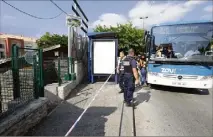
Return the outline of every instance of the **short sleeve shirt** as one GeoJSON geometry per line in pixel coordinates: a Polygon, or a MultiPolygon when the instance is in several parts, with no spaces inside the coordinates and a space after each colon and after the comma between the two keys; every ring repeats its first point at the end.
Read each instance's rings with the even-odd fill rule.
{"type": "Polygon", "coordinates": [[[132,68],[137,68],[137,63],[135,59],[132,59],[130,63],[131,63],[132,68]]]}

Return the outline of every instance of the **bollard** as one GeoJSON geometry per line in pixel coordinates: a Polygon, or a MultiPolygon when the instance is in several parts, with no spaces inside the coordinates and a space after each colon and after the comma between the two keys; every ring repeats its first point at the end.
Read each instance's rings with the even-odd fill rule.
{"type": "Polygon", "coordinates": [[[44,82],[43,67],[43,49],[39,49],[39,71],[40,69],[39,78],[39,82],[40,80],[39,85],[39,93],[40,97],[44,97],[44,82]]]}
{"type": "Polygon", "coordinates": [[[37,71],[37,67],[38,69],[37,64],[36,55],[34,55],[33,58],[33,67],[34,75],[33,82],[34,90],[33,94],[35,99],[38,99],[39,95],[38,94],[38,79],[39,77],[37,71]]]}
{"type": "Polygon", "coordinates": [[[58,84],[60,87],[62,82],[61,79],[61,70],[60,61],[60,57],[58,57],[58,84]]]}
{"type": "Polygon", "coordinates": [[[19,97],[20,97],[20,86],[19,71],[19,54],[18,56],[19,51],[18,46],[14,45],[12,47],[12,69],[13,85],[13,98],[15,99],[19,97]]]}

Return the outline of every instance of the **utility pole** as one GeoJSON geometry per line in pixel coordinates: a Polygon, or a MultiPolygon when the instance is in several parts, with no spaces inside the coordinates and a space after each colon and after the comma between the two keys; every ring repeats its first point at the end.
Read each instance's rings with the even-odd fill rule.
{"type": "MultiPolygon", "coordinates": [[[[147,17],[149,16],[144,16],[146,17],[140,17],[139,19],[143,20],[143,27],[144,35],[145,35],[144,24],[144,20],[149,18],[147,17]]],[[[146,50],[146,46],[144,45],[145,46],[145,50],[146,50]]],[[[144,38],[145,41],[145,36],[144,38]]],[[[143,42],[142,43],[143,45],[143,42]]]]}
{"type": "Polygon", "coordinates": [[[74,12],[75,16],[81,17],[82,21],[82,26],[80,26],[80,29],[84,32],[83,35],[86,36],[88,29],[88,23],[89,21],[87,17],[78,3],[77,0],[73,0],[74,3],[72,7],[72,11],[74,12]]]}
{"type": "MultiPolygon", "coordinates": [[[[73,26],[72,28],[69,24],[68,29],[68,58],[71,58],[72,56],[72,47],[73,41],[72,43],[73,39],[73,26]]],[[[71,71],[71,64],[70,62],[68,68],[69,66],[69,74],[73,73],[71,71]]]]}
{"type": "Polygon", "coordinates": [[[66,23],[68,27],[68,61],[67,59],[68,63],[68,74],[67,79],[69,80],[73,80],[74,71],[73,73],[72,70],[73,72],[72,67],[72,46],[73,38],[74,34],[73,36],[73,31],[74,27],[76,28],[80,26],[81,26],[81,22],[82,22],[80,17],[77,17],[72,15],[68,15],[66,18],[66,23]]]}
{"type": "MultiPolygon", "coordinates": [[[[88,23],[89,21],[83,10],[79,4],[78,4],[77,0],[73,0],[72,10],[75,16],[81,18],[81,24],[77,29],[76,34],[77,32],[77,35],[82,36],[82,35],[80,35],[80,29],[82,33],[83,31],[83,37],[84,43],[85,41],[84,46],[88,47],[85,45],[86,41],[88,41],[87,33],[88,31],[88,23]]],[[[90,62],[91,60],[90,56],[88,56],[88,66],[90,66],[90,62]]],[[[80,41],[79,37],[80,38],[79,36],[78,38],[78,42],[77,42],[79,45],[79,48],[82,48],[82,46],[80,46],[81,43],[79,43],[80,41]]],[[[88,77],[90,77],[90,68],[87,68],[88,74],[89,74],[88,77]]],[[[84,50],[86,50],[85,47],[84,48],[83,46],[84,50]]],[[[83,54],[85,54],[84,52],[83,54]]]]}
{"type": "Polygon", "coordinates": [[[141,17],[139,18],[143,20],[143,31],[144,29],[144,20],[149,18],[147,17],[149,16],[144,16],[146,17],[141,17]]]}

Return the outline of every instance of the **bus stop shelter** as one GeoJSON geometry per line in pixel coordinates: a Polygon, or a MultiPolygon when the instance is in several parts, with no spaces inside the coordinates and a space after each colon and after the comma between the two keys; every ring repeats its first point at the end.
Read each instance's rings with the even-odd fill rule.
{"type": "Polygon", "coordinates": [[[117,77],[116,68],[117,64],[118,44],[118,40],[116,36],[116,33],[112,32],[95,32],[91,33],[88,33],[89,40],[88,51],[88,80],[90,83],[94,83],[96,77],[107,77],[111,75],[112,78],[113,76],[115,81],[117,84],[117,77]]]}

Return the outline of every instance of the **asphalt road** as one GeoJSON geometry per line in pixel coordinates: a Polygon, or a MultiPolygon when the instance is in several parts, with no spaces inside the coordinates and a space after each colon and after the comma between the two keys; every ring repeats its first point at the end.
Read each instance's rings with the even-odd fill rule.
{"type": "MultiPolygon", "coordinates": [[[[210,90],[208,95],[201,95],[197,92],[193,90],[183,89],[177,88],[155,87],[151,89],[145,89],[145,88],[134,93],[138,105],[135,110],[136,134],[138,136],[196,136],[212,136],[212,89],[210,90]]],[[[119,90],[118,85],[110,84],[108,83],[103,89],[94,101],[73,130],[70,135],[75,136],[118,136],[120,130],[121,136],[133,136],[133,119],[132,108],[124,107],[122,120],[121,118],[123,99],[123,94],[118,93],[119,90]]],[[[36,127],[30,131],[27,135],[40,136],[64,136],[84,109],[92,99],[97,91],[103,83],[96,83],[94,84],[84,85],[78,89],[71,95],[69,99],[62,103],[45,119],[36,127]]]]}
{"type": "Polygon", "coordinates": [[[166,87],[155,86],[155,87],[149,90],[143,90],[137,93],[136,94],[138,101],[143,102],[138,105],[136,110],[136,114],[137,136],[212,136],[212,89],[209,90],[209,94],[204,94],[200,95],[198,90],[186,89],[166,87]],[[148,102],[145,101],[148,100],[148,102]]]}

